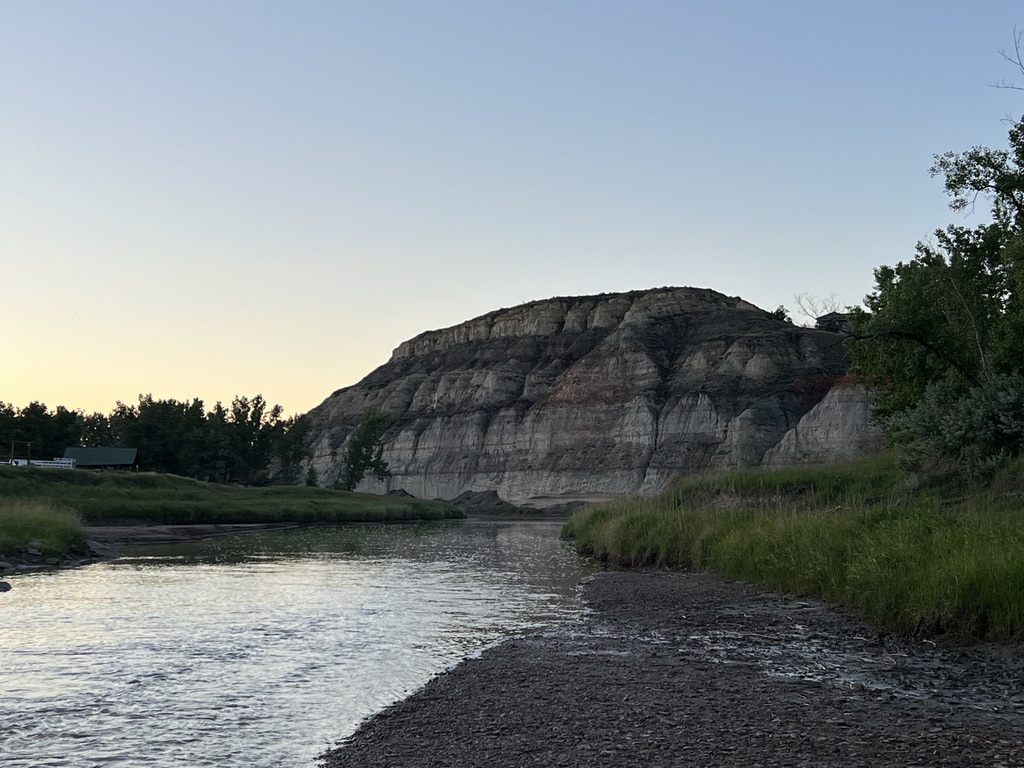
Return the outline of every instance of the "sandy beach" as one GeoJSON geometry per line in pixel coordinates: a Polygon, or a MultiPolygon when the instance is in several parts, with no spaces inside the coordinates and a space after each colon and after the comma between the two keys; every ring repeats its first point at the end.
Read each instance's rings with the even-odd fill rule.
{"type": "Polygon", "coordinates": [[[583,595],[592,612],[582,625],[511,640],[440,675],[415,694],[364,723],[354,736],[321,758],[327,768],[514,766],[798,766],[1024,766],[1024,658],[1019,649],[992,648],[946,649],[884,636],[818,602],[780,595],[705,573],[607,572],[587,583],[583,595]]]}

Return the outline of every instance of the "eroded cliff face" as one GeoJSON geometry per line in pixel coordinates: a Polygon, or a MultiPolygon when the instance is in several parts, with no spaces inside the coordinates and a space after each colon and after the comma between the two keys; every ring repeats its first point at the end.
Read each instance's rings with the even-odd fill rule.
{"type": "Polygon", "coordinates": [[[357,384],[338,391],[312,411],[313,465],[322,484],[334,483],[343,468],[346,441],[363,409],[373,406],[386,410],[395,420],[383,439],[392,476],[385,484],[365,480],[360,491],[404,490],[418,497],[451,499],[467,491],[495,491],[508,502],[541,505],[574,498],[592,499],[614,494],[659,492],[678,476],[713,470],[808,460],[811,450],[800,420],[814,415],[817,433],[840,445],[845,430],[868,431],[866,399],[827,400],[826,396],[845,371],[848,361],[837,334],[795,327],[742,300],[704,289],[668,288],[619,294],[551,299],[493,312],[450,328],[424,333],[400,345],[386,363],[357,384]]]}
{"type": "Polygon", "coordinates": [[[821,464],[838,462],[881,450],[884,442],[882,432],[870,422],[869,402],[865,388],[850,377],[844,377],[837,382],[820,402],[800,419],[799,423],[786,433],[780,442],[765,454],[762,465],[775,467],[802,464],[821,464]]]}

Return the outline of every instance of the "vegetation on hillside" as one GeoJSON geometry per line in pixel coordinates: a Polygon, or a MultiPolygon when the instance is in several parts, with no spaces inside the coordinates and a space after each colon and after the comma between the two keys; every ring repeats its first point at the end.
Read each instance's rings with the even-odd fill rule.
{"type": "Polygon", "coordinates": [[[383,480],[391,476],[388,464],[383,458],[383,445],[380,439],[390,423],[391,417],[385,411],[375,408],[368,408],[360,414],[359,421],[348,442],[345,461],[345,468],[341,484],[342,489],[351,491],[355,489],[369,470],[377,480],[383,480]]]}

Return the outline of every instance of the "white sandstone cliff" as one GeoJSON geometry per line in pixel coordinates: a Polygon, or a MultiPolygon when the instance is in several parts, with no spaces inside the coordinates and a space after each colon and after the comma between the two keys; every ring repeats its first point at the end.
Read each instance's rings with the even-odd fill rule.
{"type": "Polygon", "coordinates": [[[621,294],[550,299],[494,312],[450,328],[425,333],[398,346],[390,360],[356,385],[337,391],[311,412],[313,465],[322,484],[333,483],[342,471],[346,441],[363,408],[384,408],[394,419],[383,440],[392,476],[386,483],[365,480],[359,490],[374,491],[401,489],[418,497],[451,499],[467,491],[494,491],[510,503],[539,503],[631,493],[656,494],[681,475],[766,464],[777,465],[848,456],[877,448],[879,437],[867,421],[867,401],[860,387],[829,388],[845,374],[847,360],[837,333],[793,327],[746,302],[705,289],[667,288],[621,294]]]}

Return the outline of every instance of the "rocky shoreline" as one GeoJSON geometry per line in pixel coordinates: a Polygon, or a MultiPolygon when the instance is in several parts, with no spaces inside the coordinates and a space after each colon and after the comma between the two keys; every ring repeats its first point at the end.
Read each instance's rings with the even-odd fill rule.
{"type": "Polygon", "coordinates": [[[320,758],[324,768],[479,766],[498,768],[526,766],[873,766],[1011,766],[1024,764],[1024,656],[1019,648],[936,648],[883,636],[819,602],[780,595],[706,573],[607,572],[587,583],[583,594],[591,612],[583,624],[509,641],[440,675],[415,694],[365,722],[352,737],[320,758]]]}
{"type": "Polygon", "coordinates": [[[0,577],[24,572],[64,568],[72,568],[98,561],[118,558],[119,553],[114,547],[100,541],[87,539],[83,547],[62,557],[52,556],[44,551],[42,542],[33,541],[11,554],[0,557],[0,577]]]}

